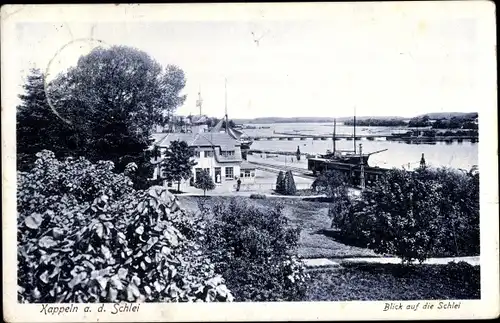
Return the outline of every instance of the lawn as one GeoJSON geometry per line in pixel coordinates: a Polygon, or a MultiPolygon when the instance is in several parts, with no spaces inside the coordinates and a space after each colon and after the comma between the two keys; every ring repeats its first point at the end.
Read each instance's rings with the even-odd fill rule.
{"type": "MultiPolygon", "coordinates": [[[[457,265],[422,265],[407,267],[391,264],[342,263],[340,267],[324,269],[314,269],[309,271],[310,275],[305,301],[386,300],[452,299],[475,299],[480,298],[479,266],[473,267],[467,264],[457,265]]],[[[372,250],[353,246],[346,243],[327,230],[330,226],[330,220],[328,216],[328,203],[322,202],[274,197],[263,199],[251,199],[247,197],[237,197],[255,206],[266,208],[274,207],[280,204],[284,206],[283,211],[290,221],[291,225],[301,228],[298,255],[304,258],[333,258],[377,256],[372,250]]],[[[198,211],[198,200],[203,197],[185,196],[178,196],[181,206],[194,212],[198,211]]],[[[218,201],[227,202],[232,198],[227,196],[212,196],[204,199],[210,203],[218,201]]]]}
{"type": "MultiPolygon", "coordinates": [[[[275,207],[279,204],[284,206],[283,211],[289,220],[291,225],[301,229],[298,253],[300,257],[307,258],[331,258],[356,257],[377,256],[372,250],[347,245],[339,242],[321,232],[330,227],[331,220],[328,216],[328,203],[295,199],[272,197],[264,199],[251,199],[247,197],[237,197],[253,205],[265,208],[275,207]]],[[[204,197],[186,196],[178,195],[179,203],[188,210],[195,212],[199,211],[198,204],[198,200],[204,197]]],[[[204,198],[211,203],[218,201],[228,201],[233,197],[223,196],[212,196],[204,198]]]]}
{"type": "Polygon", "coordinates": [[[480,299],[480,266],[473,267],[467,264],[455,265],[421,265],[409,268],[392,264],[349,264],[333,270],[314,271],[310,273],[310,279],[306,300],[313,301],[386,300],[410,300],[433,299],[480,299]]]}

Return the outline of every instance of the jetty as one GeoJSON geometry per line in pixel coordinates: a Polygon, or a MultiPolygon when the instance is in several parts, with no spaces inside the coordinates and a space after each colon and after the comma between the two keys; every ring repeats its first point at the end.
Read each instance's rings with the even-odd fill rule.
{"type": "MultiPolygon", "coordinates": [[[[379,140],[393,141],[410,142],[462,142],[467,141],[474,142],[478,142],[478,137],[474,136],[438,136],[434,137],[418,136],[413,137],[411,136],[404,136],[392,134],[369,134],[363,135],[357,134],[354,138],[352,134],[341,134],[335,136],[335,140],[379,140]]],[[[264,141],[279,140],[286,141],[311,139],[314,140],[331,140],[333,136],[329,134],[323,135],[318,134],[280,133],[275,133],[272,135],[262,135],[246,136],[247,139],[254,141],[264,141]]]]}

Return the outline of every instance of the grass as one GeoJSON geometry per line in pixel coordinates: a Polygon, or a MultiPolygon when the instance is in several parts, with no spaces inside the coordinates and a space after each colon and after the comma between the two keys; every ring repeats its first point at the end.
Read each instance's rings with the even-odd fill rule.
{"type": "MultiPolygon", "coordinates": [[[[323,230],[330,227],[331,221],[328,215],[328,203],[315,201],[306,201],[299,199],[284,199],[277,197],[270,197],[266,199],[251,199],[247,197],[237,197],[252,205],[268,209],[280,205],[284,206],[283,212],[289,220],[291,225],[301,229],[299,244],[298,255],[304,258],[324,258],[377,256],[372,250],[346,245],[328,236],[323,230]]],[[[178,196],[181,206],[194,212],[200,211],[197,204],[200,197],[192,196],[178,196]]],[[[204,199],[212,203],[219,201],[226,202],[233,198],[228,196],[211,196],[204,199]]]]}
{"type": "MultiPolygon", "coordinates": [[[[305,301],[396,300],[451,299],[480,299],[480,291],[479,266],[473,267],[467,264],[455,265],[427,265],[407,266],[391,264],[351,263],[342,263],[342,267],[326,269],[314,269],[309,272],[310,276],[305,301]]],[[[281,199],[277,197],[269,197],[265,199],[251,199],[247,197],[237,197],[252,205],[264,208],[270,208],[279,205],[284,205],[283,211],[290,221],[291,225],[301,228],[298,253],[301,258],[334,258],[378,256],[371,250],[351,245],[348,241],[342,241],[336,237],[334,230],[327,230],[330,226],[330,219],[328,215],[328,203],[315,201],[306,201],[299,199],[281,199]]],[[[203,197],[187,196],[178,196],[181,206],[194,212],[198,211],[198,200],[203,197]]],[[[213,204],[217,201],[228,202],[231,197],[227,196],[211,196],[203,199],[213,204]]]]}
{"type": "MultiPolygon", "coordinates": [[[[293,196],[312,196],[317,195],[319,194],[315,191],[311,189],[299,189],[301,190],[297,190],[295,195],[293,196]]],[[[277,192],[273,190],[272,195],[279,196],[283,196],[282,194],[278,193],[277,192]]]]}
{"type": "Polygon", "coordinates": [[[467,265],[421,265],[407,268],[402,265],[386,264],[349,264],[335,270],[314,271],[310,272],[310,281],[306,301],[346,301],[355,300],[359,301],[394,300],[451,299],[480,299],[480,267],[467,265]]]}

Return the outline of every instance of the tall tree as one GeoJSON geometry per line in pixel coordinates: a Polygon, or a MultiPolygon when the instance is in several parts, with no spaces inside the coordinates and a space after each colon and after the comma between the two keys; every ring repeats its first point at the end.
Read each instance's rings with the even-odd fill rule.
{"type": "MultiPolygon", "coordinates": [[[[152,174],[153,168],[150,162],[152,152],[146,149],[151,145],[150,136],[154,125],[162,121],[166,112],[173,111],[184,102],[185,96],[179,94],[185,85],[185,76],[180,68],[170,65],[164,68],[143,51],[123,46],[115,46],[107,49],[97,47],[87,55],[80,58],[77,65],[58,77],[48,85],[49,103],[65,121],[57,118],[61,131],[71,130],[70,142],[61,141],[64,135],[52,136],[59,142],[43,147],[53,151],[58,155],[67,148],[71,148],[73,155],[84,155],[91,161],[110,160],[115,163],[117,171],[123,171],[127,163],[134,162],[138,165],[137,174],[147,178],[152,174]]],[[[36,129],[44,129],[43,117],[34,115],[28,121],[21,118],[24,124],[34,123],[36,129]]],[[[39,88],[43,89],[43,80],[33,79],[39,88]]],[[[40,96],[35,102],[43,102],[40,96]]],[[[47,139],[40,137],[39,142],[47,139]]]]}
{"type": "Polygon", "coordinates": [[[296,191],[296,187],[293,175],[291,171],[287,171],[285,174],[285,194],[288,195],[295,195],[297,190],[296,191]]]}
{"type": "Polygon", "coordinates": [[[172,141],[170,146],[166,153],[166,157],[163,166],[163,177],[169,181],[178,182],[177,191],[180,192],[180,184],[181,180],[185,180],[189,179],[192,175],[192,167],[196,165],[196,162],[192,159],[194,156],[194,152],[188,145],[185,141],[172,141]]]}
{"type": "Polygon", "coordinates": [[[276,186],[275,191],[280,194],[284,194],[285,190],[285,179],[283,171],[280,171],[277,177],[276,186]]]}
{"type": "Polygon", "coordinates": [[[17,168],[21,170],[26,170],[36,159],[35,154],[42,150],[47,149],[54,151],[57,157],[64,157],[71,153],[76,147],[74,132],[71,127],[57,116],[48,103],[45,88],[45,75],[38,69],[32,69],[23,87],[25,92],[19,96],[21,103],[17,108],[16,125],[17,147],[17,168]]]}
{"type": "Polygon", "coordinates": [[[206,171],[202,171],[197,177],[194,186],[199,189],[202,189],[204,193],[204,197],[206,195],[206,191],[215,189],[215,185],[213,180],[209,173],[206,171]]]}

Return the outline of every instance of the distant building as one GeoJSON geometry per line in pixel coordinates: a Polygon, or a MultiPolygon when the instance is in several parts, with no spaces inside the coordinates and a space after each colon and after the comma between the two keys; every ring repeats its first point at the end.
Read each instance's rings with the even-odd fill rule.
{"type": "Polygon", "coordinates": [[[255,176],[255,167],[246,162],[244,164],[241,153],[241,143],[226,132],[216,133],[205,132],[195,133],[171,133],[153,134],[152,137],[154,141],[153,145],[159,149],[161,156],[153,160],[153,163],[158,165],[154,172],[153,179],[161,178],[162,171],[161,166],[161,161],[165,158],[165,154],[173,141],[185,141],[195,152],[195,157],[194,159],[197,164],[193,167],[193,177],[188,181],[181,183],[181,186],[188,185],[193,185],[202,170],[207,170],[216,185],[221,185],[228,182],[234,182],[240,176],[242,183],[250,183],[254,182],[255,176]]]}
{"type": "Polygon", "coordinates": [[[153,127],[153,132],[160,133],[175,133],[179,132],[186,133],[200,133],[209,131],[208,123],[209,119],[206,115],[194,116],[191,115],[186,117],[184,116],[170,116],[171,121],[169,123],[162,125],[158,124],[153,127]]]}
{"type": "Polygon", "coordinates": [[[194,133],[202,133],[207,132],[209,131],[208,122],[209,120],[207,116],[203,115],[198,115],[200,116],[189,116],[187,122],[189,125],[188,131],[194,133]]]}

